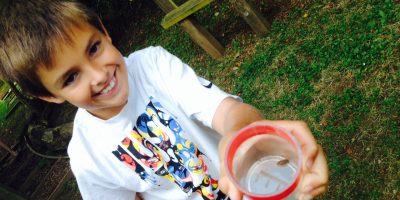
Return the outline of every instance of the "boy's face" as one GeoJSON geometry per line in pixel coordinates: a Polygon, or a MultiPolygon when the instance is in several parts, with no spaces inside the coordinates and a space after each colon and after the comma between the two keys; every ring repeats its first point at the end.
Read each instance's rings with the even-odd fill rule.
{"type": "Polygon", "coordinates": [[[72,44],[62,43],[57,47],[54,56],[54,65],[47,69],[44,67],[39,67],[37,72],[43,84],[54,96],[50,97],[45,96],[40,98],[49,102],[60,103],[67,101],[75,106],[83,108],[97,117],[104,119],[108,119],[119,113],[127,101],[128,93],[128,81],[125,63],[123,58],[119,51],[113,46],[109,37],[88,24],[83,24],[79,27],[72,27],[71,32],[72,44]]]}

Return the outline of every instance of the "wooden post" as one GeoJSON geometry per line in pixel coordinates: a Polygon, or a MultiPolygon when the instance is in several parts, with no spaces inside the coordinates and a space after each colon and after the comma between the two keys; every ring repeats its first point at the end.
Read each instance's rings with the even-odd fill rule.
{"type": "Polygon", "coordinates": [[[241,16],[250,26],[257,34],[262,36],[262,35],[266,34],[269,30],[270,24],[252,5],[245,0],[230,0],[230,2],[233,6],[235,9],[241,16]]]}
{"type": "Polygon", "coordinates": [[[192,18],[187,19],[180,22],[181,28],[191,36],[192,40],[205,50],[207,53],[215,59],[219,60],[223,57],[224,51],[224,49],[222,45],[202,26],[196,20],[192,18]]]}
{"type": "MultiPolygon", "coordinates": [[[[182,29],[189,34],[193,41],[205,50],[209,55],[215,59],[219,60],[223,57],[224,49],[220,43],[203,27],[193,18],[190,17],[183,20],[179,23],[182,29]]],[[[153,0],[166,14],[178,7],[172,0],[153,0]]]]}

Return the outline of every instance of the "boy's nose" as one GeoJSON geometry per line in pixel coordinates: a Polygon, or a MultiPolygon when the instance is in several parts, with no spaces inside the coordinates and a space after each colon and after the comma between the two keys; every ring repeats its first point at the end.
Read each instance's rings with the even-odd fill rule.
{"type": "Polygon", "coordinates": [[[94,86],[102,85],[106,83],[108,79],[107,78],[108,74],[107,73],[107,69],[105,67],[91,66],[90,69],[91,76],[91,80],[90,84],[94,86]]]}

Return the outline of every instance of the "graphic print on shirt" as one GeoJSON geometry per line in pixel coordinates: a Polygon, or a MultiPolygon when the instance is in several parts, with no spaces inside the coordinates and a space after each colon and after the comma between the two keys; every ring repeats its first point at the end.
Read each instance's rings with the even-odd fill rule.
{"type": "Polygon", "coordinates": [[[150,101],[146,107],[146,111],[138,117],[136,124],[127,136],[123,139],[121,143],[113,153],[121,162],[123,162],[137,173],[141,179],[155,186],[159,185],[154,174],[164,178],[176,184],[188,195],[194,192],[197,192],[202,195],[203,199],[225,199],[226,197],[219,189],[217,180],[213,179],[209,174],[207,165],[210,161],[192,142],[184,138],[182,128],[176,120],[163,108],[161,104],[152,97],[150,97],[150,101]]]}

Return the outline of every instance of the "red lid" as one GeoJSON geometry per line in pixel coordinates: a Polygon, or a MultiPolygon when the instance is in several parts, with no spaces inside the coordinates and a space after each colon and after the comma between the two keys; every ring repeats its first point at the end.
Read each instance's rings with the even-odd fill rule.
{"type": "Polygon", "coordinates": [[[299,182],[301,175],[301,151],[300,146],[295,138],[289,132],[282,128],[278,127],[274,125],[266,124],[260,125],[251,125],[243,128],[230,140],[226,153],[225,160],[226,164],[225,167],[228,172],[228,176],[230,179],[242,193],[254,200],[280,200],[284,198],[289,196],[296,188],[299,182]],[[241,187],[239,183],[232,177],[233,171],[233,159],[236,151],[243,142],[251,137],[264,134],[273,134],[282,137],[288,141],[294,146],[299,157],[297,165],[298,169],[295,175],[297,179],[294,179],[292,183],[279,193],[270,195],[263,195],[253,194],[241,187]]]}

